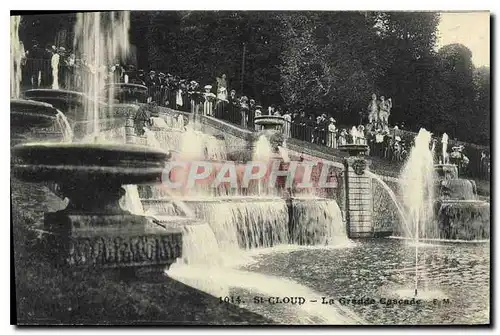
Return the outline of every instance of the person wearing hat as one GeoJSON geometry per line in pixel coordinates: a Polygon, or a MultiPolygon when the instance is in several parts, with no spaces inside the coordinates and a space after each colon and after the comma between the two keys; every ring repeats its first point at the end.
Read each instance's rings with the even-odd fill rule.
{"type": "Polygon", "coordinates": [[[256,104],[254,99],[250,99],[249,102],[249,109],[248,124],[248,128],[250,129],[254,129],[254,125],[255,113],[256,104]]]}
{"type": "Polygon", "coordinates": [[[336,128],[336,120],[332,117],[330,117],[328,121],[328,126],[327,130],[328,130],[327,142],[327,146],[331,148],[335,148],[337,147],[336,138],[337,129],[336,128]]]}
{"type": "Polygon", "coordinates": [[[240,102],[236,95],[236,91],[234,89],[230,91],[230,94],[228,98],[228,102],[227,107],[224,111],[224,115],[226,120],[231,122],[235,124],[240,124],[241,122],[240,106],[240,102]]]}
{"type": "Polygon", "coordinates": [[[184,96],[186,88],[186,81],[185,79],[181,79],[180,81],[179,79],[178,85],[175,92],[175,101],[176,109],[179,110],[184,110],[184,96]]]}
{"type": "Polygon", "coordinates": [[[340,145],[344,145],[347,144],[347,140],[348,134],[347,130],[344,127],[340,132],[338,140],[338,144],[340,145]]]}
{"type": "Polygon", "coordinates": [[[291,114],[288,109],[284,112],[283,116],[284,122],[283,128],[283,132],[286,139],[287,138],[291,137],[291,129],[292,119],[291,114]]]}
{"type": "MultiPolygon", "coordinates": [[[[255,117],[260,117],[262,114],[262,110],[261,112],[262,106],[260,104],[256,104],[254,113],[255,117]]],[[[261,129],[261,126],[256,124],[255,125],[255,130],[258,131],[261,129]]]]}
{"type": "Polygon", "coordinates": [[[203,95],[205,99],[203,107],[203,115],[208,116],[213,116],[213,102],[215,101],[216,95],[211,92],[212,86],[210,85],[205,85],[204,87],[204,91],[205,91],[203,95]]]}
{"type": "Polygon", "coordinates": [[[249,99],[245,96],[242,96],[240,100],[240,111],[241,115],[240,119],[241,121],[240,125],[244,128],[248,127],[247,126],[249,109],[248,100],[249,99]]]}

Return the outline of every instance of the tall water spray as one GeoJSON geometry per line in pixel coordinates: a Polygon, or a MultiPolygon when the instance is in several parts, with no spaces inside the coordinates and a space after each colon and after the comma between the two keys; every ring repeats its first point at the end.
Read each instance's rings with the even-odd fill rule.
{"type": "Polygon", "coordinates": [[[434,170],[432,153],[430,149],[431,133],[421,128],[415,140],[415,145],[412,149],[408,160],[406,163],[401,176],[402,182],[403,199],[408,223],[413,232],[413,236],[415,244],[415,294],[417,294],[418,275],[417,270],[417,266],[419,255],[418,244],[419,246],[419,240],[433,235],[436,227],[433,223],[434,183],[434,170]]]}
{"type": "Polygon", "coordinates": [[[11,98],[19,98],[20,94],[20,85],[22,77],[21,63],[24,55],[24,50],[20,41],[19,36],[19,28],[21,20],[21,16],[11,16],[10,19],[10,44],[10,60],[11,74],[10,85],[10,94],[11,98]]]}
{"type": "Polygon", "coordinates": [[[448,136],[445,132],[442,136],[442,141],[441,139],[442,145],[442,162],[443,164],[447,164],[448,163],[447,158],[447,154],[448,136]]]}
{"type": "MultiPolygon", "coordinates": [[[[102,99],[100,95],[104,88],[106,83],[106,76],[110,65],[126,58],[130,48],[129,38],[130,18],[129,12],[125,11],[119,12],[111,12],[77,13],[77,20],[75,26],[75,30],[74,49],[82,55],[82,59],[91,70],[91,74],[83,80],[83,92],[87,94],[91,100],[84,107],[87,112],[87,121],[93,121],[89,123],[88,130],[96,136],[99,134],[99,106],[102,99]]],[[[107,99],[109,104],[113,104],[114,92],[110,89],[107,99]]]]}

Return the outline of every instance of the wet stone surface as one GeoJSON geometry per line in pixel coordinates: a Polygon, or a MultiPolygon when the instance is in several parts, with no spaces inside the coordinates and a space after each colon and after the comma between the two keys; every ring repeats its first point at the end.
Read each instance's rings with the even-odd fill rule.
{"type": "MultiPolygon", "coordinates": [[[[380,299],[401,299],[399,291],[414,292],[415,282],[415,247],[404,241],[389,239],[378,239],[367,241],[357,241],[354,247],[338,249],[320,249],[302,250],[264,255],[255,264],[248,266],[247,270],[288,278],[309,287],[338,303],[340,299],[349,300],[374,299],[375,303],[363,305],[349,303],[344,305],[371,324],[489,324],[489,313],[490,247],[489,243],[483,244],[463,243],[419,246],[420,251],[418,271],[419,289],[422,295],[431,290],[420,305],[389,305],[381,303],[380,299]]],[[[322,297],[305,297],[320,301],[322,297]]],[[[404,298],[413,298],[412,293],[404,298]]]]}

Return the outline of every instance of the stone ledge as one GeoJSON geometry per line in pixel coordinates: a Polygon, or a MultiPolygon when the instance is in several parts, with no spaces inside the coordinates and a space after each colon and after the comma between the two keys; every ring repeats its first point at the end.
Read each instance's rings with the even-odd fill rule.
{"type": "Polygon", "coordinates": [[[45,226],[46,232],[43,237],[46,252],[56,264],[76,268],[84,268],[88,270],[96,270],[104,268],[128,268],[132,267],[153,268],[161,271],[174,262],[182,253],[182,235],[180,227],[164,227],[151,222],[145,217],[130,214],[114,215],[88,215],[60,212],[45,214],[45,226]]]}
{"type": "Polygon", "coordinates": [[[358,209],[360,210],[353,209],[349,209],[350,216],[351,215],[360,215],[371,216],[372,214],[371,210],[365,209],[358,209]]]}
{"type": "Polygon", "coordinates": [[[371,232],[350,232],[350,238],[368,238],[373,237],[373,231],[369,231],[371,232]]]}
{"type": "Polygon", "coordinates": [[[349,190],[370,190],[372,189],[372,185],[371,184],[363,183],[353,183],[349,182],[349,190]]]}

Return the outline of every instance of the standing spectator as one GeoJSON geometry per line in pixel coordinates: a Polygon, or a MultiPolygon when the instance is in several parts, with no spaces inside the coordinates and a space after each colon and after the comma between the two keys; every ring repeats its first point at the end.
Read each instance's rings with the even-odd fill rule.
{"type": "Polygon", "coordinates": [[[240,106],[239,100],[238,99],[236,95],[236,91],[231,89],[230,94],[228,101],[228,109],[226,113],[227,117],[226,121],[227,120],[230,121],[235,124],[241,124],[241,115],[239,110],[240,106]]]}
{"type": "Polygon", "coordinates": [[[365,132],[365,128],[363,125],[359,125],[357,129],[357,144],[366,144],[365,132]]]}
{"type": "Polygon", "coordinates": [[[320,144],[325,145],[326,145],[327,139],[327,135],[329,120],[328,122],[327,116],[324,112],[321,116],[320,123],[320,130],[319,134],[320,138],[320,144]]]}
{"type": "Polygon", "coordinates": [[[248,99],[246,96],[242,96],[240,100],[240,105],[241,121],[241,125],[243,128],[247,128],[248,115],[249,111],[248,99]]]}
{"type": "Polygon", "coordinates": [[[62,88],[67,88],[68,70],[68,59],[69,55],[65,48],[64,47],[60,47],[57,51],[60,57],[59,61],[58,78],[59,82],[59,86],[62,88]]]}
{"type": "Polygon", "coordinates": [[[305,140],[312,143],[314,140],[313,132],[315,127],[315,120],[313,119],[313,115],[309,115],[305,123],[306,129],[305,134],[306,132],[305,140]]]}
{"type": "Polygon", "coordinates": [[[301,111],[299,116],[297,118],[296,123],[294,127],[296,129],[298,137],[300,140],[307,141],[307,131],[306,127],[307,119],[304,111],[301,111]]]}
{"type": "MultiPolygon", "coordinates": [[[[256,105],[255,108],[255,117],[259,117],[262,115],[261,108],[262,110],[262,106],[260,105],[256,105]]],[[[255,130],[258,131],[260,130],[260,125],[255,124],[255,130]]]]}
{"type": "Polygon", "coordinates": [[[331,148],[336,148],[336,136],[337,130],[335,125],[336,121],[333,117],[330,117],[328,127],[327,146],[331,148]]]}
{"type": "Polygon", "coordinates": [[[185,97],[187,88],[185,79],[181,79],[178,84],[178,88],[177,88],[175,101],[176,103],[176,108],[179,110],[185,110],[187,107],[185,101],[185,97]]]}
{"type": "Polygon", "coordinates": [[[321,119],[321,115],[318,115],[316,118],[316,122],[314,126],[313,137],[313,143],[320,144],[320,135],[321,119]]]}
{"type": "Polygon", "coordinates": [[[56,90],[59,89],[59,66],[60,56],[56,49],[55,51],[55,46],[53,46],[54,51],[52,54],[51,60],[52,78],[52,83],[51,87],[56,90]]]}
{"type": "Polygon", "coordinates": [[[152,100],[155,95],[159,83],[157,78],[156,73],[154,70],[151,70],[148,75],[145,79],[145,83],[148,88],[148,95],[151,100],[152,100]]]}
{"type": "Polygon", "coordinates": [[[206,85],[204,88],[205,91],[203,95],[204,95],[205,101],[204,99],[203,111],[203,115],[208,116],[212,116],[213,103],[216,97],[211,91],[212,87],[211,85],[206,85]]]}
{"type": "Polygon", "coordinates": [[[74,90],[77,84],[76,79],[76,56],[74,52],[71,52],[67,58],[66,61],[66,67],[67,69],[66,76],[65,80],[67,84],[67,87],[74,90]]]}
{"type": "Polygon", "coordinates": [[[338,140],[338,144],[340,145],[344,145],[348,143],[348,134],[346,129],[344,127],[340,132],[338,140]]]}
{"type": "Polygon", "coordinates": [[[195,117],[196,118],[200,113],[199,111],[201,103],[205,101],[205,97],[203,96],[199,90],[199,84],[195,81],[191,81],[189,86],[188,89],[188,95],[190,96],[191,108],[191,112],[195,117]]]}
{"type": "Polygon", "coordinates": [[[274,115],[275,113],[275,107],[274,105],[270,105],[268,108],[268,115],[274,115]]]}
{"type": "Polygon", "coordinates": [[[165,80],[164,89],[165,99],[164,97],[165,102],[164,102],[166,107],[167,106],[171,108],[174,108],[175,100],[175,92],[176,86],[174,76],[169,73],[167,73],[165,80]]]}
{"type": "Polygon", "coordinates": [[[254,124],[255,114],[256,104],[254,99],[250,99],[249,104],[249,108],[248,123],[248,127],[249,129],[253,129],[254,128],[254,124]]]}
{"type": "Polygon", "coordinates": [[[287,110],[283,116],[284,122],[284,127],[283,127],[285,138],[287,138],[291,137],[291,124],[292,120],[290,112],[287,110]]]}

